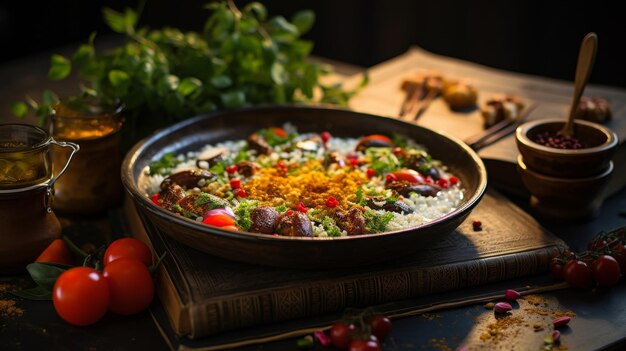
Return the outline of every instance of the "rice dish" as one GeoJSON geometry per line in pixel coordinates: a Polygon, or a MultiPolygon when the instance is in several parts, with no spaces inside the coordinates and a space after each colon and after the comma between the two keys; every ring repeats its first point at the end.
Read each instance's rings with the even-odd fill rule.
{"type": "Polygon", "coordinates": [[[321,237],[335,237],[372,234],[410,228],[433,220],[455,210],[462,200],[464,192],[459,178],[440,162],[432,158],[419,142],[397,135],[370,135],[359,138],[343,138],[324,133],[299,133],[292,125],[261,129],[244,140],[234,140],[205,146],[199,150],[178,155],[168,154],[150,164],[142,173],[139,184],[154,204],[178,215],[209,225],[228,230],[286,236],[321,237]]]}

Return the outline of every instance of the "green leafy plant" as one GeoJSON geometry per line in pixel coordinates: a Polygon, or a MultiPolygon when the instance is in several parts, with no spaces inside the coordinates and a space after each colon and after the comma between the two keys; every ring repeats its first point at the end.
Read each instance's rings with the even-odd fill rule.
{"type": "MultiPolygon", "coordinates": [[[[201,32],[186,32],[170,27],[160,29],[138,28],[138,22],[143,4],[138,10],[126,9],[120,12],[107,8],[103,8],[103,18],[112,30],[125,36],[126,40],[122,45],[106,52],[96,52],[94,46],[95,34],[91,34],[87,43],[80,45],[71,58],[53,54],[48,77],[52,80],[62,80],[74,73],[80,78],[81,97],[95,97],[105,102],[121,102],[125,109],[125,114],[133,129],[139,126],[157,127],[202,113],[224,108],[234,108],[267,103],[318,102],[343,105],[355,94],[356,90],[345,91],[340,85],[325,86],[320,81],[320,77],[331,72],[331,67],[308,60],[313,46],[312,42],[301,38],[314,24],[315,16],[312,11],[304,10],[297,13],[289,20],[281,16],[268,18],[266,7],[258,2],[249,3],[240,10],[232,0],[212,2],[204,7],[211,11],[201,32]]],[[[39,103],[30,98],[13,104],[12,110],[16,116],[25,116],[30,110],[44,120],[59,98],[50,91],[46,91],[39,103]]],[[[362,86],[368,81],[365,76],[362,86]]]]}

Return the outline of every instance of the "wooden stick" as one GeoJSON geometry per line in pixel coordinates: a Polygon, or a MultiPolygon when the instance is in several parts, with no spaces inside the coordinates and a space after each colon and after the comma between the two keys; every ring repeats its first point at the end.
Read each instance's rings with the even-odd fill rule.
{"type": "Polygon", "coordinates": [[[477,151],[489,145],[490,145],[514,132],[519,125],[524,122],[530,113],[537,107],[536,102],[530,106],[514,121],[507,124],[501,125],[499,127],[492,130],[488,129],[484,131],[485,133],[481,133],[479,137],[474,136],[467,139],[478,139],[472,143],[467,143],[473,150],[477,151]]]}

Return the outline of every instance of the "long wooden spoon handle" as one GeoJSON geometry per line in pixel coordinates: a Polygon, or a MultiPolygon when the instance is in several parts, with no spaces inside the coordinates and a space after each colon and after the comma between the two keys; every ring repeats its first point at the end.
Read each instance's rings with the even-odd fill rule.
{"type": "Polygon", "coordinates": [[[583,40],[580,48],[577,65],[575,78],[574,93],[572,104],[568,120],[562,133],[568,135],[573,135],[573,121],[586,85],[592,70],[596,54],[598,42],[597,35],[592,32],[586,35],[583,40]]]}

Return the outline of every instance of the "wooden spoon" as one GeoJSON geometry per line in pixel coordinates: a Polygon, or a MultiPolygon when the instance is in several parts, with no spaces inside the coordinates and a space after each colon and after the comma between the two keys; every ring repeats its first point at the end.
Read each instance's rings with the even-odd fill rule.
{"type": "Polygon", "coordinates": [[[574,117],[578,108],[582,94],[588,81],[594,62],[597,49],[597,35],[591,31],[584,38],[580,48],[576,70],[573,100],[568,119],[564,126],[558,133],[565,136],[574,136],[574,117]]]}

